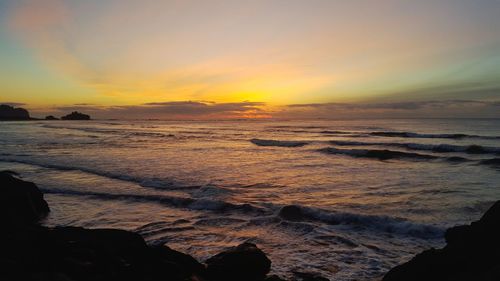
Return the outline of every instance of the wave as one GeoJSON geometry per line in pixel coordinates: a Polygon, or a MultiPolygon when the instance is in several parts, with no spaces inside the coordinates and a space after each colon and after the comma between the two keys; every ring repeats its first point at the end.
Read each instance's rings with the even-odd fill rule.
{"type": "Polygon", "coordinates": [[[500,167],[500,158],[494,158],[490,159],[485,159],[480,161],[479,163],[485,165],[495,166],[500,167]]]}
{"type": "Polygon", "coordinates": [[[325,134],[342,135],[351,135],[360,134],[360,132],[341,131],[336,131],[328,130],[324,130],[326,131],[322,131],[319,133],[325,134]]]}
{"type": "Polygon", "coordinates": [[[41,127],[45,128],[58,129],[62,129],[79,131],[95,133],[119,133],[123,132],[123,130],[111,129],[92,127],[71,127],[63,126],[45,125],[41,125],[41,127]]]}
{"type": "Polygon", "coordinates": [[[135,183],[143,187],[144,187],[162,190],[185,189],[193,189],[203,187],[201,186],[179,185],[172,181],[164,178],[146,178],[133,176],[124,174],[120,174],[109,172],[104,171],[97,169],[93,169],[82,167],[69,166],[45,163],[39,163],[39,162],[26,159],[0,158],[0,161],[5,162],[10,162],[31,165],[52,169],[63,171],[79,171],[84,173],[91,174],[112,179],[130,182],[135,183]]]}
{"type": "Polygon", "coordinates": [[[400,151],[386,150],[380,150],[358,149],[341,149],[330,147],[318,150],[321,152],[331,154],[337,154],[346,155],[354,157],[367,158],[372,158],[380,160],[399,159],[403,158],[407,159],[424,160],[431,160],[440,158],[440,157],[432,155],[413,153],[404,152],[400,151]]]}
{"type": "Polygon", "coordinates": [[[174,134],[170,134],[151,132],[130,132],[132,133],[128,133],[125,135],[131,136],[148,137],[169,138],[175,137],[175,135],[174,134]]]}
{"type": "Polygon", "coordinates": [[[245,204],[236,204],[227,202],[220,200],[196,199],[187,197],[158,195],[136,194],[122,194],[110,193],[94,192],[63,189],[48,189],[40,188],[46,194],[53,194],[73,196],[83,196],[94,199],[103,200],[115,200],[131,202],[148,202],[166,205],[172,207],[184,208],[192,210],[200,210],[217,212],[240,211],[246,213],[265,214],[265,209],[247,203],[245,204]]]}
{"type": "Polygon", "coordinates": [[[424,134],[411,132],[395,131],[377,131],[375,132],[370,132],[369,135],[383,137],[388,137],[411,138],[432,138],[455,139],[462,139],[466,138],[483,139],[500,139],[500,136],[484,136],[480,135],[460,134],[424,134]]]}
{"type": "MultiPolygon", "coordinates": [[[[42,125],[42,127],[48,128],[59,129],[63,129],[79,131],[89,133],[103,134],[113,136],[119,136],[125,138],[130,138],[135,139],[139,138],[158,139],[172,139],[179,140],[200,139],[204,139],[208,137],[213,138],[220,138],[216,133],[209,131],[175,131],[175,134],[168,132],[143,131],[136,129],[110,129],[106,128],[86,127],[68,127],[48,125],[42,125]]],[[[87,136],[95,138],[98,136],[87,136]]],[[[241,135],[239,134],[233,134],[236,135],[241,135]]]]}
{"type": "Polygon", "coordinates": [[[271,126],[267,128],[275,128],[282,129],[293,128],[310,129],[321,129],[328,128],[328,126],[298,126],[286,125],[283,125],[279,126],[271,126]]]}
{"type": "Polygon", "coordinates": [[[43,128],[63,129],[81,131],[89,133],[101,133],[105,134],[118,135],[128,137],[143,137],[166,138],[171,138],[176,136],[170,133],[152,132],[148,132],[135,130],[131,130],[123,129],[124,130],[116,129],[99,128],[93,127],[68,127],[48,125],[42,125],[43,128]]]}
{"type": "Polygon", "coordinates": [[[368,142],[346,141],[341,141],[335,140],[329,142],[333,144],[341,146],[379,146],[400,147],[415,150],[438,152],[444,153],[451,152],[457,152],[471,154],[488,154],[492,153],[500,154],[500,147],[491,147],[476,145],[462,145],[440,144],[430,144],[408,143],[402,143],[380,142],[368,142]]]}
{"type": "Polygon", "coordinates": [[[450,139],[474,139],[493,140],[500,139],[500,136],[487,136],[483,135],[463,134],[459,133],[451,134],[430,134],[410,132],[400,131],[349,131],[329,130],[326,130],[319,132],[323,134],[336,135],[354,137],[363,137],[370,136],[385,137],[408,138],[427,138],[450,139]]]}
{"type": "Polygon", "coordinates": [[[317,208],[307,207],[296,205],[288,205],[281,208],[277,215],[286,220],[297,221],[317,221],[328,224],[335,225],[350,225],[390,233],[406,235],[421,238],[441,238],[445,230],[440,227],[412,222],[402,218],[376,215],[366,215],[362,214],[332,211],[317,208]]]}
{"type": "Polygon", "coordinates": [[[300,141],[284,141],[274,140],[256,139],[252,139],[249,141],[256,145],[261,146],[269,146],[288,147],[300,147],[304,146],[308,144],[308,142],[300,141]]]}

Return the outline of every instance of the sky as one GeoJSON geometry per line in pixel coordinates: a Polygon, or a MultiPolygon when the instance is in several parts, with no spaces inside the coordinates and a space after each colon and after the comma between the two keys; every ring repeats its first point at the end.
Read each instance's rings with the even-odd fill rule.
{"type": "Polygon", "coordinates": [[[500,0],[351,0],[260,0],[248,1],[226,0],[139,0],[0,0],[0,102],[25,107],[38,116],[49,114],[60,115],[76,109],[100,118],[218,119],[231,118],[377,118],[438,117],[465,118],[500,117],[500,0]]]}

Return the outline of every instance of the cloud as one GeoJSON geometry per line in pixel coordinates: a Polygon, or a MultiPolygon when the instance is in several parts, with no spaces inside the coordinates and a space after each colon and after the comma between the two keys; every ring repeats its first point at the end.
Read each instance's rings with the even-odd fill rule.
{"type": "Polygon", "coordinates": [[[139,105],[119,106],[105,106],[83,105],[77,105],[56,107],[53,110],[60,114],[73,111],[80,111],[91,114],[97,118],[144,119],[150,118],[167,119],[224,119],[247,118],[255,118],[270,117],[262,108],[266,104],[261,102],[249,102],[249,101],[230,103],[218,103],[207,101],[174,101],[172,102],[152,102],[139,105]]]}
{"type": "Polygon", "coordinates": [[[391,110],[402,111],[415,110],[427,108],[443,109],[453,107],[483,106],[495,107],[500,105],[500,101],[490,101],[468,100],[436,100],[434,101],[418,101],[396,102],[372,103],[324,103],[302,104],[293,104],[286,106],[290,108],[316,108],[336,110],[391,110]]]}
{"type": "Polygon", "coordinates": [[[357,103],[327,103],[293,104],[273,107],[263,102],[252,102],[248,101],[229,103],[219,103],[211,101],[186,101],[152,102],[136,105],[101,106],[90,104],[79,104],[55,107],[43,113],[60,116],[73,111],[80,111],[91,115],[95,118],[140,119],[198,120],[258,118],[293,119],[351,119],[374,118],[500,118],[500,100],[467,100],[451,99],[446,100],[411,101],[403,102],[357,103]]]}
{"type": "Polygon", "coordinates": [[[360,118],[470,118],[500,118],[500,101],[496,100],[469,100],[451,99],[449,100],[430,100],[420,101],[356,103],[323,103],[301,104],[292,104],[288,105],[282,110],[274,115],[289,118],[326,118],[337,119],[360,118]]]}

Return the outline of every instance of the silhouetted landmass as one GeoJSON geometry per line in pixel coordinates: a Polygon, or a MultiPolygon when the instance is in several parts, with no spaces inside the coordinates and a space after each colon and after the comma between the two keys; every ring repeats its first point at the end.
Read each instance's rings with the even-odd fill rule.
{"type": "Polygon", "coordinates": [[[26,109],[22,108],[15,108],[9,105],[5,105],[3,104],[1,105],[0,106],[0,120],[29,120],[31,119],[29,113],[26,109]]]}
{"type": "Polygon", "coordinates": [[[46,116],[45,119],[46,120],[58,120],[60,119],[55,117],[52,115],[48,115],[50,116],[46,116]]]}
{"type": "Polygon", "coordinates": [[[467,225],[453,227],[447,230],[445,236],[447,244],[444,248],[427,250],[419,254],[408,262],[398,266],[389,271],[383,279],[383,281],[470,281],[487,281],[500,280],[500,201],[497,201],[483,216],[480,220],[467,225]]]}
{"type": "MultiPolygon", "coordinates": [[[[19,179],[14,172],[2,171],[0,177],[0,216],[3,226],[0,236],[0,280],[21,281],[50,281],[54,280],[77,281],[135,281],[139,280],[148,281],[162,280],[177,281],[223,281],[227,280],[250,281],[284,281],[278,276],[267,276],[271,267],[271,262],[257,246],[251,243],[244,243],[209,258],[204,265],[189,255],[173,250],[166,246],[149,246],[140,235],[127,231],[115,229],[86,229],[78,227],[63,227],[49,228],[38,225],[37,221],[47,215],[50,210],[41,192],[34,183],[19,179]]],[[[295,280],[310,281],[322,281],[329,280],[309,273],[294,272],[295,280]]]]}
{"type": "Polygon", "coordinates": [[[66,115],[60,118],[63,120],[89,120],[91,119],[89,115],[85,114],[75,111],[70,114],[66,115]]]}

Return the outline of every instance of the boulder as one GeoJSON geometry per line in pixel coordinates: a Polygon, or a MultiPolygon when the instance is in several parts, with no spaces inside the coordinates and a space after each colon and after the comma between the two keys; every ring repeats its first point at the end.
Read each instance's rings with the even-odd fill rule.
{"type": "Polygon", "coordinates": [[[304,220],[304,215],[303,211],[299,206],[293,205],[288,205],[281,208],[278,214],[278,216],[282,218],[283,219],[291,221],[299,221],[304,220]]]}
{"type": "Polygon", "coordinates": [[[30,116],[28,111],[26,109],[22,108],[15,108],[9,105],[5,105],[3,104],[1,105],[0,106],[0,120],[30,120],[30,116]]]}
{"type": "Polygon", "coordinates": [[[210,258],[206,261],[207,267],[207,276],[209,280],[220,281],[232,281],[236,280],[245,281],[259,281],[264,279],[266,275],[270,271],[271,263],[263,251],[258,248],[255,244],[249,243],[244,243],[229,249],[210,258]]]}
{"type": "Polygon", "coordinates": [[[42,193],[34,183],[22,180],[16,177],[14,172],[7,171],[0,171],[0,215],[3,224],[16,225],[23,224],[25,225],[34,223],[46,216],[50,210],[47,203],[44,199],[42,193]]]}
{"type": "Polygon", "coordinates": [[[156,269],[159,269],[163,271],[175,272],[175,277],[181,280],[202,280],[201,276],[205,276],[205,266],[200,263],[195,259],[191,256],[174,250],[166,246],[154,246],[150,248],[154,258],[150,264],[156,269]]]}
{"type": "Polygon", "coordinates": [[[89,115],[85,114],[75,111],[71,113],[60,118],[63,120],[89,120],[91,119],[89,115]]]}
{"type": "Polygon", "coordinates": [[[59,227],[55,228],[35,227],[25,227],[0,233],[0,246],[2,250],[0,254],[0,280],[70,280],[89,281],[100,280],[104,281],[167,280],[177,281],[196,280],[203,280],[196,277],[204,274],[204,267],[193,258],[187,255],[172,250],[167,247],[149,247],[140,235],[128,231],[113,229],[86,229],[78,227],[59,227]]]}
{"type": "Polygon", "coordinates": [[[45,117],[45,120],[59,120],[59,118],[57,118],[52,115],[49,115],[45,117]]]}
{"type": "Polygon", "coordinates": [[[390,270],[383,279],[383,281],[411,281],[415,280],[438,281],[464,281],[468,280],[481,281],[500,280],[500,201],[497,201],[483,216],[480,220],[469,225],[452,227],[446,231],[445,237],[447,244],[444,248],[427,250],[419,254],[409,261],[390,270]]]}

